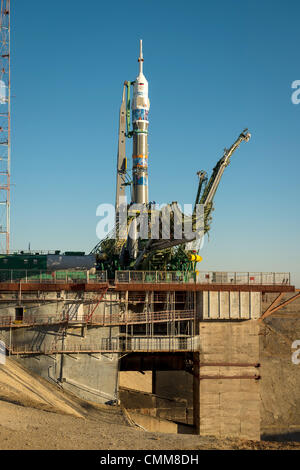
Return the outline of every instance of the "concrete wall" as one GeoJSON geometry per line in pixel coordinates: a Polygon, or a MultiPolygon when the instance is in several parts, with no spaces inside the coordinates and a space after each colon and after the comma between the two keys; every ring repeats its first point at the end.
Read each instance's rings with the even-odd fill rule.
{"type": "Polygon", "coordinates": [[[153,392],[152,387],[152,371],[119,371],[119,387],[123,387],[145,392],[151,393],[153,392]]]}
{"type": "Polygon", "coordinates": [[[75,293],[62,291],[60,292],[44,292],[22,293],[21,299],[19,299],[19,293],[1,293],[0,318],[6,316],[11,316],[15,319],[15,311],[16,307],[24,307],[24,319],[34,316],[40,318],[54,319],[61,318],[62,314],[66,315],[69,311],[75,317],[72,319],[81,319],[83,315],[88,315],[93,309],[95,316],[104,314],[107,319],[110,315],[120,313],[119,293],[113,292],[107,292],[103,301],[95,308],[95,304],[88,304],[88,300],[94,300],[100,297],[101,293],[92,293],[83,292],[75,293]],[[5,302],[5,299],[16,299],[12,302],[5,302]],[[30,301],[34,298],[34,302],[30,301]]]}
{"type": "Polygon", "coordinates": [[[68,390],[77,396],[98,403],[104,403],[118,398],[118,354],[104,354],[92,355],[82,354],[80,355],[64,355],[62,372],[63,388],[68,390]]]}
{"type": "MultiPolygon", "coordinates": [[[[296,301],[279,310],[264,320],[264,324],[261,328],[260,344],[261,376],[261,396],[262,438],[280,440],[300,440],[300,364],[294,364],[291,357],[299,348],[292,348],[293,341],[300,340],[300,298],[296,301]]],[[[267,308],[274,299],[276,295],[266,294],[263,298],[263,311],[267,308]]],[[[291,294],[285,296],[284,300],[295,295],[291,294]]],[[[300,359],[300,353],[296,356],[300,359]]]]}
{"type": "Polygon", "coordinates": [[[240,319],[256,319],[260,317],[261,313],[261,292],[245,292],[223,291],[204,291],[197,293],[197,312],[200,318],[200,319],[207,320],[211,319],[216,320],[222,319],[226,320],[233,319],[233,320],[240,319]]]}
{"type": "MultiPolygon", "coordinates": [[[[34,355],[22,356],[14,356],[21,364],[50,381],[59,382],[63,387],[78,396],[97,403],[104,403],[111,400],[117,399],[118,391],[118,354],[73,354],[34,355]]],[[[24,328],[12,331],[12,342],[15,346],[27,344],[28,345],[35,345],[47,349],[56,341],[60,348],[68,349],[81,345],[81,347],[86,348],[90,346],[94,348],[100,343],[102,338],[107,338],[118,335],[118,328],[100,327],[91,327],[86,330],[83,337],[81,328],[76,328],[68,329],[67,335],[64,340],[58,325],[44,327],[24,328]]]]}

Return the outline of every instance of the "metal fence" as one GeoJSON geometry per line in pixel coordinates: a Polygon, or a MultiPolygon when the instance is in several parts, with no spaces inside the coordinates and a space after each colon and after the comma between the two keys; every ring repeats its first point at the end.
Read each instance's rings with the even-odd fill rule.
{"type": "Polygon", "coordinates": [[[200,336],[155,336],[151,337],[143,336],[135,336],[133,337],[122,337],[102,338],[96,343],[89,344],[67,343],[63,349],[58,345],[49,346],[45,345],[39,346],[35,345],[23,344],[14,345],[10,348],[11,354],[46,354],[63,353],[67,354],[76,353],[89,353],[114,352],[118,353],[123,352],[167,352],[190,351],[197,351],[200,347],[200,336]]]}
{"type": "MultiPolygon", "coordinates": [[[[167,283],[176,283],[225,284],[283,285],[290,285],[290,273],[266,272],[234,272],[202,271],[192,272],[170,271],[115,271],[115,283],[134,283],[139,284],[152,283],[156,284],[167,283]]],[[[2,269],[0,272],[0,283],[11,283],[15,282],[28,283],[96,283],[108,282],[107,271],[98,271],[94,274],[91,274],[87,271],[59,271],[49,272],[37,270],[8,270],[2,269]]]]}
{"type": "Polygon", "coordinates": [[[194,351],[199,349],[200,343],[200,336],[172,336],[138,337],[136,336],[129,339],[126,339],[125,350],[132,351],[168,351],[172,352],[181,351],[194,351]]]}
{"type": "Polygon", "coordinates": [[[58,271],[50,272],[38,270],[6,270],[2,269],[0,272],[0,282],[8,282],[37,283],[92,283],[107,282],[107,271],[99,271],[94,274],[91,274],[87,271],[58,271]]]}
{"type": "Polygon", "coordinates": [[[283,273],[269,272],[265,273],[259,272],[221,272],[213,271],[209,272],[201,271],[197,272],[163,271],[116,271],[115,276],[116,283],[181,283],[220,284],[243,284],[266,285],[290,285],[290,273],[283,273]]]}
{"type": "Polygon", "coordinates": [[[115,276],[115,281],[118,283],[196,283],[196,272],[167,271],[116,271],[115,276]]]}
{"type": "Polygon", "coordinates": [[[262,272],[199,272],[197,276],[197,283],[234,284],[274,285],[290,285],[290,273],[262,272]]]}

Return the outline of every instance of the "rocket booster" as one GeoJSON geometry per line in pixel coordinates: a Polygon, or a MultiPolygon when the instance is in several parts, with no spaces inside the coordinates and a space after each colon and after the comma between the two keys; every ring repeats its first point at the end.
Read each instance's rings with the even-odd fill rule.
{"type": "Polygon", "coordinates": [[[148,116],[150,105],[148,94],[148,82],[143,73],[143,61],[142,40],[140,40],[140,55],[138,60],[139,64],[139,74],[135,80],[133,88],[132,111],[133,135],[133,164],[132,169],[133,173],[132,202],[146,204],[148,203],[148,124],[149,126],[148,116]]]}

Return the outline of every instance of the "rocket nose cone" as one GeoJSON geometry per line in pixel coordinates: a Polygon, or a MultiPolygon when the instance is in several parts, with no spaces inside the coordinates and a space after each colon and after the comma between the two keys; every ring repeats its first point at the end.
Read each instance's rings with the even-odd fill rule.
{"type": "Polygon", "coordinates": [[[142,44],[142,39],[140,39],[140,58],[143,59],[143,55],[142,44]]]}

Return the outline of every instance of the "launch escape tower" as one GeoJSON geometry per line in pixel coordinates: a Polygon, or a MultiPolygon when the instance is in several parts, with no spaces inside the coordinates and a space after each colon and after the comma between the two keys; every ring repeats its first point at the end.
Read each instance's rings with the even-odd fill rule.
{"type": "MultiPolygon", "coordinates": [[[[113,276],[116,270],[124,269],[147,270],[166,270],[195,271],[197,262],[202,260],[198,253],[199,247],[196,233],[193,244],[183,236],[179,238],[175,236],[175,218],[187,218],[176,203],[172,203],[167,207],[172,228],[169,239],[162,236],[162,229],[158,229],[159,235],[155,240],[151,238],[153,225],[153,220],[158,219],[160,224],[165,216],[163,210],[157,210],[153,204],[148,201],[148,135],[150,102],[148,95],[148,83],[143,72],[143,59],[142,40],[140,41],[139,74],[135,81],[124,81],[122,100],[120,111],[117,168],[116,193],[116,221],[114,230],[96,245],[92,252],[96,255],[99,269],[108,271],[109,275],[113,276]],[[143,239],[139,233],[140,223],[139,218],[142,214],[147,214],[148,220],[148,239],[143,239]],[[129,173],[126,155],[126,138],[132,138],[132,174],[129,173]],[[121,216],[124,205],[128,208],[125,232],[120,229],[121,216]],[[131,203],[126,206],[126,189],[129,185],[131,189],[131,203]],[[133,87],[133,95],[131,104],[131,87],[133,87]],[[136,209],[136,205],[141,205],[142,209],[136,209]]],[[[225,149],[223,155],[214,168],[209,180],[205,171],[198,172],[199,180],[198,189],[191,221],[194,231],[196,224],[196,208],[200,203],[203,208],[202,222],[203,234],[207,233],[210,229],[211,212],[213,211],[213,200],[225,169],[230,164],[230,158],[242,141],[248,142],[251,136],[246,128],[229,149],[225,149]]]]}

